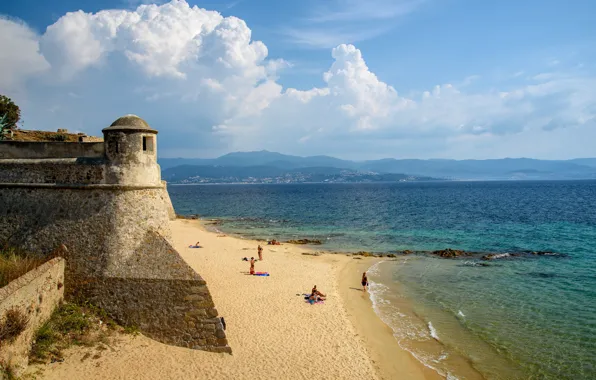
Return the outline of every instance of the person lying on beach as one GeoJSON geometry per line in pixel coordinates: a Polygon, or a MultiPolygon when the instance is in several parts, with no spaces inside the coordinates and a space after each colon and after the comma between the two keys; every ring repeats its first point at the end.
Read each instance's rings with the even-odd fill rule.
{"type": "Polygon", "coordinates": [[[255,261],[254,257],[251,257],[250,264],[250,274],[253,275],[254,275],[255,271],[255,266],[254,268],[255,261]]]}
{"type": "Polygon", "coordinates": [[[363,291],[365,292],[367,291],[368,281],[367,276],[365,271],[362,276],[362,278],[361,283],[363,287],[363,291]]]}
{"type": "Polygon", "coordinates": [[[272,241],[268,241],[268,245],[281,245],[281,243],[275,239],[270,240],[272,241]]]}
{"type": "Polygon", "coordinates": [[[200,242],[198,240],[195,245],[195,246],[199,247],[197,246],[200,246],[200,242]]]}

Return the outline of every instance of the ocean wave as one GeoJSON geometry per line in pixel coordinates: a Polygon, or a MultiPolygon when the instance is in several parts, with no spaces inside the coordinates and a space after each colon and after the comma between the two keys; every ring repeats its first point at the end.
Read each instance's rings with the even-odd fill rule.
{"type": "MultiPolygon", "coordinates": [[[[421,363],[426,367],[436,372],[442,376],[450,376],[431,363],[439,363],[447,357],[446,353],[437,358],[425,354],[417,350],[413,350],[408,346],[403,344],[402,340],[421,341],[428,339],[427,332],[422,329],[418,329],[415,324],[410,321],[408,316],[382,297],[384,294],[391,291],[389,287],[381,283],[376,282],[369,280],[369,295],[375,314],[388,326],[392,329],[394,338],[400,347],[404,350],[409,352],[421,363]]],[[[366,271],[370,274],[378,274],[381,262],[376,263],[366,271]]]]}
{"type": "Polygon", "coordinates": [[[430,334],[434,339],[438,341],[440,340],[439,338],[436,330],[432,324],[433,323],[429,321],[428,323],[428,327],[430,334]]]}

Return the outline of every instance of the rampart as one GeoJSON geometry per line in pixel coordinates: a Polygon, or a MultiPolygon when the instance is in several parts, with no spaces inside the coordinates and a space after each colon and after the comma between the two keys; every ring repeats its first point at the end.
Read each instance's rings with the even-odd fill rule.
{"type": "Polygon", "coordinates": [[[26,317],[27,324],[14,340],[0,341],[0,364],[10,368],[19,376],[28,364],[29,352],[37,330],[48,320],[56,307],[63,298],[64,290],[64,275],[65,263],[63,258],[55,258],[32,270],[0,289],[0,323],[3,323],[8,312],[15,311],[26,317]]]}
{"type": "Polygon", "coordinates": [[[3,141],[0,150],[0,159],[37,159],[56,158],[103,158],[104,154],[104,142],[82,142],[78,143],[68,142],[38,142],[16,141],[3,141]]]}
{"type": "Polygon", "coordinates": [[[231,353],[220,321],[205,281],[186,264],[170,243],[169,220],[176,217],[156,159],[156,133],[141,119],[130,114],[117,120],[104,131],[104,143],[24,143],[23,150],[19,152],[17,142],[0,143],[0,154],[10,152],[13,158],[0,158],[0,240],[27,250],[49,254],[62,244],[66,246],[65,292],[68,299],[83,298],[97,304],[123,324],[136,326],[147,335],[162,342],[190,348],[231,353]],[[33,144],[71,144],[84,146],[61,151],[54,146],[43,158],[43,149],[32,148],[33,144]],[[93,156],[98,144],[104,145],[102,156],[93,156]],[[80,151],[89,155],[82,157],[66,157],[80,151]]]}

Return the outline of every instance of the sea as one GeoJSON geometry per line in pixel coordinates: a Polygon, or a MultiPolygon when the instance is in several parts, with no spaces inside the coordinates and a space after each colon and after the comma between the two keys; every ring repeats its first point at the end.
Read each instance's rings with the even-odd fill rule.
{"type": "Polygon", "coordinates": [[[480,255],[448,260],[424,252],[387,258],[369,268],[370,295],[376,314],[392,328],[397,342],[427,366],[452,379],[596,379],[596,181],[520,181],[482,182],[451,181],[447,182],[419,182],[340,184],[202,185],[169,185],[168,190],[177,213],[221,220],[213,228],[250,239],[275,239],[305,238],[321,240],[324,244],[315,249],[342,252],[359,252],[433,251],[448,248],[479,252],[503,254],[498,259],[486,261],[480,255]],[[553,252],[545,255],[509,255],[527,251],[553,252]]]}

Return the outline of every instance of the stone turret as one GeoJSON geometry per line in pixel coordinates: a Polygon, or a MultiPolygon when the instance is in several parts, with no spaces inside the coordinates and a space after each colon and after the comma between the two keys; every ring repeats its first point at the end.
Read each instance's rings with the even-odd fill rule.
{"type": "Polygon", "coordinates": [[[190,348],[221,352],[231,352],[220,320],[205,280],[188,265],[172,245],[169,220],[175,216],[165,182],[161,181],[156,148],[156,131],[138,116],[128,115],[118,119],[104,130],[104,142],[36,142],[20,141],[0,142],[0,245],[5,244],[41,254],[50,254],[63,245],[68,248],[64,252],[66,263],[64,283],[65,297],[71,300],[80,299],[103,308],[111,317],[125,325],[137,326],[144,334],[161,342],[190,348]]]}
{"type": "Polygon", "coordinates": [[[127,115],[117,119],[107,128],[103,129],[105,155],[108,162],[106,177],[106,183],[126,185],[141,185],[154,186],[161,184],[160,170],[157,160],[157,148],[156,137],[157,131],[153,129],[142,119],[135,115],[127,115]]]}

